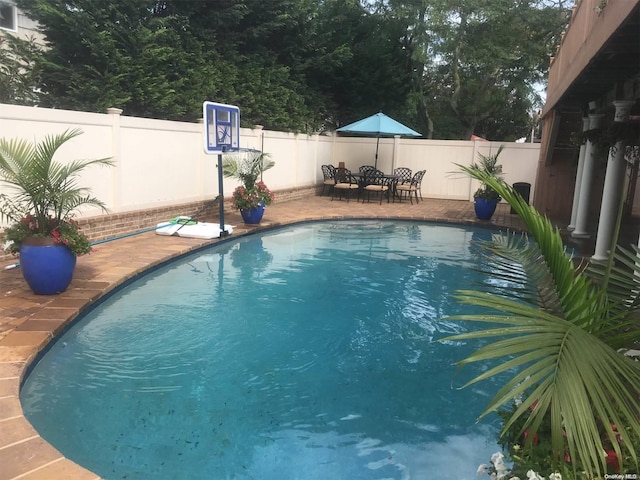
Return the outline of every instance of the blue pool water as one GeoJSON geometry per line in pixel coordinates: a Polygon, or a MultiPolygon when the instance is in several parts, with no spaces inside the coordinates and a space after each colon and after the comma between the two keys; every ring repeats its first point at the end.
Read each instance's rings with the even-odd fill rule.
{"type": "Polygon", "coordinates": [[[467,389],[458,388],[482,367],[470,367],[458,372],[453,364],[479,346],[436,342],[439,338],[468,329],[471,325],[442,321],[446,315],[468,312],[449,297],[456,289],[476,287],[484,281],[473,269],[479,262],[470,240],[490,239],[491,230],[409,222],[353,221],[301,225],[233,240],[172,263],[136,281],[95,308],[57,341],[31,372],[22,388],[21,399],[26,415],[41,435],[68,457],[108,479],[325,479],[473,479],[478,465],[487,462],[496,445],[497,419],[475,422],[496,387],[489,382],[467,389]]]}

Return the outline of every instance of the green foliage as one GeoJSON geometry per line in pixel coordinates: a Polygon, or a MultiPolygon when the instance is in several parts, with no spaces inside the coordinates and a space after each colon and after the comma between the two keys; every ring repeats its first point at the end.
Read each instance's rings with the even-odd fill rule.
{"type": "MultiPolygon", "coordinates": [[[[559,452],[555,454],[551,442],[552,435],[550,414],[545,416],[536,433],[531,435],[528,429],[524,428],[527,416],[523,415],[505,432],[500,441],[501,446],[507,451],[510,459],[513,463],[511,474],[520,478],[524,478],[529,470],[545,472],[559,470],[558,465],[563,465],[563,479],[568,480],[582,478],[583,466],[579,464],[575,465],[577,475],[572,472],[574,462],[568,452],[559,452]]],[[[611,475],[623,473],[620,462],[611,441],[607,436],[602,421],[597,421],[598,430],[605,454],[606,473],[611,475]]],[[[625,430],[632,442],[631,446],[635,451],[640,451],[640,437],[634,435],[632,429],[616,425],[610,425],[616,434],[615,442],[620,449],[624,458],[630,456],[630,451],[628,447],[622,440],[621,434],[617,433],[619,429],[625,430]]],[[[497,411],[504,423],[508,422],[519,406],[519,401],[514,401],[510,408],[505,408],[497,411]]],[[[627,472],[636,472],[632,470],[627,470],[627,472]]],[[[532,405],[532,410],[536,407],[532,405]]]]}
{"type": "MultiPolygon", "coordinates": [[[[626,290],[634,281],[610,283],[610,278],[634,278],[640,268],[640,257],[631,264],[618,266],[611,265],[598,278],[583,272],[566,253],[559,231],[503,181],[480,170],[462,167],[463,171],[497,191],[523,220],[535,240],[524,257],[515,244],[504,242],[514,248],[500,248],[503,266],[510,263],[533,277],[531,282],[520,283],[516,292],[506,286],[500,295],[468,290],[458,292],[456,298],[463,303],[483,307],[485,314],[457,316],[453,320],[478,322],[488,325],[485,330],[450,337],[445,340],[467,340],[494,338],[493,342],[484,346],[460,362],[460,366],[499,359],[501,363],[470,381],[470,385],[499,374],[511,376],[491,400],[482,415],[509,407],[512,400],[521,396],[522,402],[505,419],[502,434],[523,435],[527,429],[531,437],[544,431],[549,421],[552,466],[576,476],[579,471],[584,471],[587,479],[603,475],[607,470],[605,448],[612,448],[623,471],[638,471],[638,460],[635,439],[640,438],[640,363],[631,360],[618,351],[622,341],[638,333],[637,308],[637,289],[626,290]],[[563,458],[566,453],[572,461],[569,465],[563,458]],[[522,289],[526,289],[528,301],[524,301],[522,289]]],[[[504,267],[497,271],[504,275],[504,267]]]]}
{"type": "Polygon", "coordinates": [[[248,189],[243,186],[238,186],[234,191],[232,197],[232,203],[234,207],[239,210],[248,210],[263,205],[270,205],[272,202],[274,197],[272,193],[264,183],[265,182],[259,181],[250,189],[248,189]]]}
{"type": "MultiPolygon", "coordinates": [[[[474,163],[470,166],[470,170],[477,172],[481,172],[489,176],[497,178],[501,177],[502,173],[502,165],[498,164],[498,158],[504,147],[502,144],[494,155],[487,155],[479,154],[479,164],[474,163]]],[[[501,197],[497,191],[484,182],[481,187],[477,189],[474,194],[474,198],[481,198],[489,200],[495,200],[500,201],[501,197]]]]}
{"type": "Polygon", "coordinates": [[[473,133],[490,139],[513,140],[527,135],[532,111],[541,105],[536,89],[546,76],[549,58],[559,41],[561,31],[568,19],[569,10],[550,7],[539,1],[495,0],[491,2],[476,0],[461,2],[454,0],[437,0],[430,3],[429,19],[430,43],[428,47],[434,53],[425,68],[423,91],[430,93],[435,136],[439,138],[455,138],[468,139],[473,133]]]}
{"type": "Polygon", "coordinates": [[[73,129],[58,135],[47,136],[41,142],[32,143],[19,139],[0,139],[0,180],[14,195],[3,194],[0,198],[0,218],[5,218],[15,223],[6,232],[9,240],[14,242],[7,248],[14,253],[18,252],[22,241],[28,236],[53,237],[59,243],[64,243],[76,254],[88,253],[88,240],[78,232],[77,224],[71,220],[78,207],[85,205],[92,205],[106,210],[104,203],[91,195],[88,189],[77,185],[76,177],[87,168],[93,165],[109,166],[113,164],[111,160],[106,158],[91,160],[75,160],[64,163],[54,161],[53,156],[64,143],[81,134],[81,130],[73,129]]]}
{"type": "Polygon", "coordinates": [[[234,190],[232,198],[232,202],[235,208],[240,209],[244,209],[255,208],[261,203],[268,206],[273,200],[273,195],[261,179],[263,172],[271,168],[275,165],[274,161],[268,158],[269,154],[254,150],[249,150],[244,152],[225,154],[223,158],[223,175],[228,178],[236,178],[243,184],[234,190]]]}
{"type": "MultiPolygon", "coordinates": [[[[36,80],[41,93],[40,106],[101,112],[110,107],[122,108],[126,115],[192,121],[200,117],[203,100],[240,105],[242,126],[263,125],[267,128],[312,133],[329,130],[382,110],[429,137],[467,139],[472,132],[509,141],[528,134],[532,108],[537,104],[533,86],[546,75],[547,59],[557,42],[567,12],[546,6],[543,0],[467,0],[425,0],[363,2],[356,0],[242,0],[191,1],[119,0],[15,0],[18,6],[40,24],[48,47],[25,65],[29,84],[36,80]]],[[[9,93],[13,103],[28,102],[24,94],[9,93]]]]}
{"type": "Polygon", "coordinates": [[[38,100],[37,88],[38,84],[38,69],[36,65],[36,60],[39,56],[40,52],[33,39],[27,40],[22,40],[4,31],[0,36],[0,103],[27,105],[36,105],[38,100]]]}
{"type": "Polygon", "coordinates": [[[46,218],[42,225],[32,214],[28,214],[23,218],[4,230],[4,239],[8,244],[6,251],[15,255],[19,254],[21,245],[30,237],[53,238],[55,243],[65,245],[70,251],[76,255],[83,255],[91,252],[92,248],[88,237],[80,231],[77,222],[71,219],[60,220],[50,217],[46,218]]]}
{"type": "Polygon", "coordinates": [[[227,153],[223,155],[223,175],[228,178],[235,178],[241,181],[242,185],[247,189],[252,189],[255,185],[259,178],[261,178],[263,172],[275,166],[275,162],[269,158],[269,154],[261,152],[258,150],[249,150],[241,152],[227,153]]]}

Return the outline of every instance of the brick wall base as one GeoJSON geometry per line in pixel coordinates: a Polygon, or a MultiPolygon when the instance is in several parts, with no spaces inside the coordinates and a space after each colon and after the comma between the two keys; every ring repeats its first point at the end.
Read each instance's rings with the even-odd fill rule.
{"type": "MultiPolygon", "coordinates": [[[[176,216],[190,216],[201,221],[219,217],[219,204],[217,199],[168,206],[127,212],[115,214],[108,214],[77,219],[80,228],[89,238],[91,242],[103,241],[142,230],[152,228],[158,224],[176,216]]],[[[320,194],[322,185],[296,188],[274,192],[275,198],[274,202],[280,203],[320,194]]],[[[12,255],[0,250],[0,263],[17,259],[12,255]]],[[[230,197],[225,199],[225,212],[232,210],[230,197]]],[[[2,242],[2,234],[0,234],[0,242],[2,242]]]]}

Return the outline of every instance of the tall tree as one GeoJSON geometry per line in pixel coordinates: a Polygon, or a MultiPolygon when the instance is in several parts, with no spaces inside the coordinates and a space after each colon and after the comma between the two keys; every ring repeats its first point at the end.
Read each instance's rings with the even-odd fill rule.
{"type": "Polygon", "coordinates": [[[34,39],[22,40],[4,31],[0,36],[0,103],[28,105],[33,105],[37,103],[38,70],[36,66],[36,60],[41,55],[34,39]]]}
{"type": "Polygon", "coordinates": [[[202,101],[212,100],[243,105],[243,122],[261,123],[270,128],[297,129],[311,114],[304,104],[304,84],[279,57],[286,54],[281,47],[282,38],[289,38],[294,46],[300,15],[295,18],[288,7],[295,3],[303,13],[306,2],[285,0],[270,2],[267,6],[257,1],[182,2],[146,0],[101,2],[96,0],[19,0],[19,6],[39,23],[48,43],[42,62],[43,106],[101,111],[110,106],[122,107],[126,114],[169,119],[192,120],[200,116],[202,101]]]}
{"type": "Polygon", "coordinates": [[[309,63],[308,76],[329,101],[333,114],[326,122],[332,127],[340,126],[382,110],[405,121],[404,106],[411,87],[411,67],[408,53],[403,47],[402,38],[406,29],[406,24],[392,17],[387,18],[364,9],[358,0],[327,0],[315,20],[320,38],[318,45],[323,54],[316,65],[309,63]]]}
{"type": "Polygon", "coordinates": [[[431,75],[425,77],[439,97],[446,100],[448,107],[463,129],[460,133],[461,138],[469,138],[480,125],[487,128],[505,112],[519,112],[518,119],[513,124],[512,133],[525,135],[529,117],[537,106],[536,87],[546,76],[548,61],[553,47],[557,44],[562,27],[566,22],[568,12],[549,6],[537,0],[434,0],[434,9],[432,18],[434,35],[438,40],[434,48],[436,59],[430,71],[431,75]]]}
{"type": "Polygon", "coordinates": [[[568,17],[568,11],[556,0],[379,0],[376,10],[404,18],[408,25],[405,44],[411,52],[415,75],[410,100],[414,105],[421,131],[437,138],[469,138],[474,132],[498,140],[510,140],[523,136],[527,131],[532,111],[541,105],[537,91],[546,75],[549,57],[559,39],[561,31],[568,17]]]}
{"type": "Polygon", "coordinates": [[[433,99],[427,83],[423,79],[427,66],[432,63],[433,53],[432,31],[430,29],[430,20],[433,8],[430,0],[381,0],[374,4],[377,13],[405,26],[401,34],[401,42],[410,75],[407,80],[411,90],[407,96],[406,113],[403,119],[407,124],[411,124],[427,138],[432,138],[434,125],[432,115],[433,99]]]}
{"type": "Polygon", "coordinates": [[[42,106],[103,112],[109,106],[123,108],[126,114],[189,121],[199,117],[204,99],[240,105],[243,125],[261,124],[271,129],[314,132],[329,129],[383,109],[430,138],[466,138],[472,131],[508,140],[525,131],[534,100],[532,86],[545,75],[548,54],[563,18],[555,0],[271,0],[162,1],[154,0],[16,0],[19,7],[40,24],[48,46],[35,66],[39,74],[42,106]]]}
{"type": "Polygon", "coordinates": [[[183,18],[154,16],[155,2],[151,0],[102,2],[95,0],[64,1],[60,0],[23,0],[18,6],[39,22],[41,31],[45,35],[47,46],[40,63],[43,95],[41,105],[51,107],[102,111],[113,106],[123,108],[127,114],[163,118],[195,119],[194,94],[205,83],[216,77],[217,70],[207,67],[216,59],[207,52],[207,56],[192,42],[183,18]]]}

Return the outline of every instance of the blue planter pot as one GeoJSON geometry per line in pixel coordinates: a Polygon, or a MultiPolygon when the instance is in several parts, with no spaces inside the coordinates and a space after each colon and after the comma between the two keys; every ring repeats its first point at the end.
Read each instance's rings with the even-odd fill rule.
{"type": "Polygon", "coordinates": [[[499,200],[486,199],[482,198],[476,198],[474,204],[475,212],[478,219],[483,220],[489,220],[493,215],[496,209],[499,200]]]}
{"type": "Polygon", "coordinates": [[[71,282],[76,264],[76,257],[66,246],[54,243],[53,239],[45,238],[25,239],[20,249],[20,265],[23,277],[33,292],[42,295],[52,295],[65,291],[71,282]]]}
{"type": "Polygon", "coordinates": [[[244,208],[240,210],[241,215],[245,224],[259,224],[262,219],[264,212],[265,207],[263,203],[257,207],[245,210],[244,208]]]}

